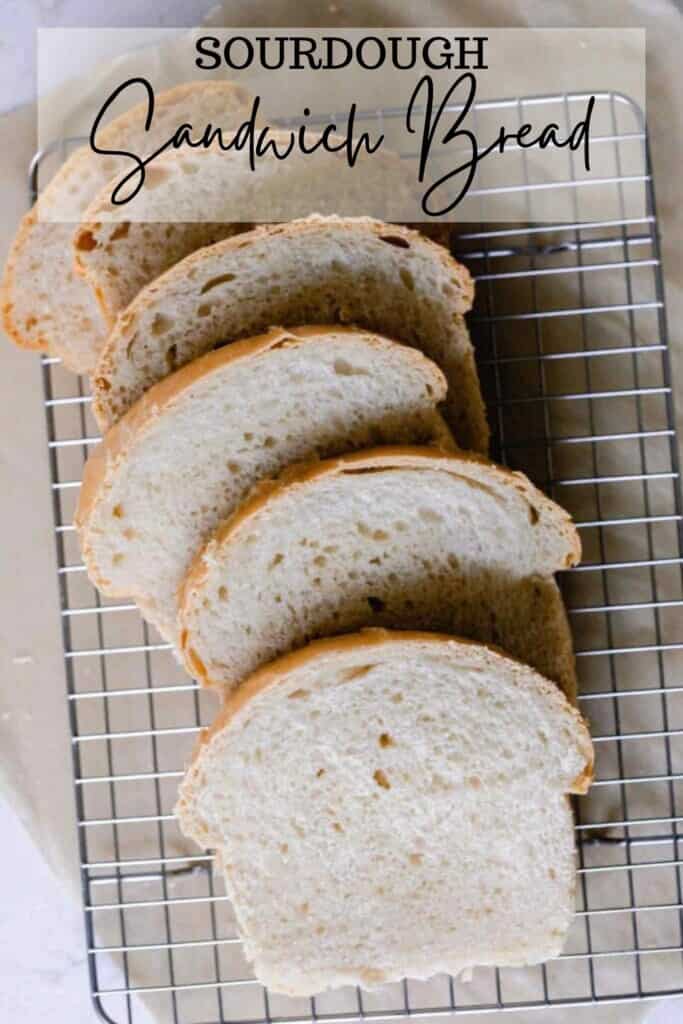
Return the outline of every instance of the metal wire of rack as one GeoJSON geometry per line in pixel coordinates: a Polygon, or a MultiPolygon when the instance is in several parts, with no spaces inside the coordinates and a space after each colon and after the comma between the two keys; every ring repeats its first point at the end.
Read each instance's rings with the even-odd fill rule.
{"type": "MultiPolygon", "coordinates": [[[[209,861],[180,836],[171,812],[178,780],[197,731],[211,719],[213,704],[181,671],[168,650],[142,621],[132,604],[102,600],[85,576],[71,522],[84,459],[98,439],[85,385],[48,356],[43,364],[90,980],[95,1005],[102,1019],[135,1024],[141,996],[160,1020],[184,1024],[385,1019],[650,998],[683,992],[683,896],[680,822],[683,767],[682,515],[655,201],[644,117],[626,97],[601,92],[599,143],[613,166],[597,183],[587,183],[568,157],[567,217],[559,223],[533,222],[541,192],[523,151],[517,154],[526,221],[495,227],[485,222],[487,198],[506,185],[480,189],[483,222],[458,233],[454,248],[477,278],[477,303],[470,322],[494,435],[494,457],[524,471],[571,511],[581,531],[585,562],[562,579],[580,668],[581,708],[591,721],[597,753],[597,780],[590,795],[576,802],[579,867],[576,917],[564,955],[546,965],[522,969],[479,969],[469,982],[445,977],[387,986],[373,993],[349,989],[302,1001],[270,994],[254,980],[242,954],[229,904],[209,861]],[[632,214],[629,190],[635,180],[645,186],[646,208],[632,214]],[[598,188],[600,214],[586,219],[583,203],[598,188]]],[[[568,121],[572,95],[483,103],[475,116],[517,108],[521,120],[528,104],[548,103],[568,121]]],[[[31,186],[36,189],[41,156],[31,165],[31,186]]],[[[388,119],[397,112],[379,110],[368,117],[388,119]]]]}

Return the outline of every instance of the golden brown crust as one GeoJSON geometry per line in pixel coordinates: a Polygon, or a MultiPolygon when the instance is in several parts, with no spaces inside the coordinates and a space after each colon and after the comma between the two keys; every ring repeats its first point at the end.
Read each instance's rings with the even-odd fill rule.
{"type": "MultiPolygon", "coordinates": [[[[369,217],[356,217],[322,216],[314,214],[308,217],[281,224],[262,225],[248,232],[229,238],[191,254],[159,277],[150,291],[152,295],[159,291],[166,281],[177,276],[184,280],[188,272],[212,257],[245,248],[264,237],[268,238],[283,234],[288,236],[312,233],[319,230],[321,226],[334,226],[336,230],[352,232],[369,231],[380,237],[399,238],[422,247],[433,254],[444,268],[458,275],[463,291],[463,307],[458,312],[465,314],[471,307],[474,296],[474,283],[468,269],[454,258],[446,248],[417,230],[369,217]]],[[[145,305],[147,297],[144,292],[128,307],[132,314],[145,305]]]]}
{"type": "Polygon", "coordinates": [[[447,645],[472,648],[500,661],[505,668],[512,669],[516,676],[521,668],[533,677],[541,690],[549,699],[564,707],[576,726],[580,735],[580,747],[585,757],[585,765],[582,771],[569,785],[567,793],[585,794],[592,784],[594,759],[592,742],[586,721],[579,711],[569,703],[556,685],[525,664],[493,645],[481,643],[452,635],[419,631],[402,631],[372,628],[367,628],[355,633],[313,641],[302,649],[283,655],[257,671],[240,685],[225,701],[211,726],[202,730],[191,756],[186,779],[213,737],[227,727],[241,710],[255,697],[278,684],[294,671],[317,659],[357,649],[371,649],[394,643],[447,645]]]}
{"type": "MultiPolygon", "coordinates": [[[[116,318],[122,307],[121,303],[112,305],[107,291],[111,284],[90,259],[87,253],[102,246],[107,250],[112,239],[109,232],[116,223],[125,220],[125,213],[113,218],[110,197],[113,180],[97,194],[84,212],[82,221],[72,239],[75,271],[89,284],[109,330],[113,329],[116,318]]],[[[404,163],[396,153],[384,150],[374,155],[374,167],[379,176],[391,174],[397,190],[403,184],[406,194],[414,194],[415,184],[404,163]]],[[[415,223],[405,225],[442,246],[449,246],[451,225],[439,223],[415,223]]],[[[181,150],[172,150],[160,155],[155,165],[160,169],[166,164],[174,164],[186,158],[181,150]]],[[[254,230],[257,224],[238,223],[226,226],[225,237],[254,230]]],[[[232,160],[239,159],[238,153],[224,153],[220,156],[227,179],[233,176],[232,160]]],[[[290,139],[290,132],[269,128],[269,139],[284,146],[290,139]]],[[[200,159],[215,156],[215,149],[201,148],[194,151],[194,156],[200,159]]],[[[152,205],[157,197],[155,193],[143,192],[139,198],[143,202],[150,197],[152,205]]],[[[341,159],[341,151],[325,154],[328,159],[341,159]]],[[[150,215],[141,218],[136,216],[137,221],[156,220],[150,215]]],[[[195,251],[209,244],[217,244],[218,238],[214,242],[198,244],[195,251]]],[[[331,141],[341,142],[340,136],[331,136],[331,141]]]]}
{"type": "MultiPolygon", "coordinates": [[[[43,350],[48,349],[48,341],[40,331],[31,333],[32,324],[27,330],[20,327],[15,321],[13,296],[15,288],[16,264],[26,245],[30,244],[30,237],[37,220],[39,200],[23,217],[10,249],[0,284],[0,301],[3,327],[12,341],[20,347],[43,350]]],[[[156,111],[175,104],[194,91],[200,90],[218,93],[228,91],[236,97],[237,102],[246,107],[252,99],[243,87],[230,82],[200,82],[184,83],[160,93],[155,100],[156,111]]],[[[106,125],[101,132],[101,147],[115,148],[120,136],[125,136],[130,122],[142,117],[146,109],[146,103],[139,103],[106,125]]],[[[48,184],[43,194],[46,199],[60,188],[62,182],[74,173],[78,173],[79,165],[97,158],[88,147],[82,147],[68,158],[48,184]]]]}
{"type": "MultiPolygon", "coordinates": [[[[256,487],[236,512],[221,523],[211,539],[195,557],[179,590],[179,605],[181,616],[190,591],[201,584],[207,573],[205,554],[209,545],[213,549],[228,542],[244,523],[290,487],[299,487],[323,477],[405,468],[426,469],[438,468],[458,475],[464,464],[475,464],[486,468],[502,481],[518,490],[537,515],[539,506],[543,506],[548,514],[558,518],[568,546],[566,566],[558,566],[558,570],[578,564],[581,557],[581,544],[579,534],[568,513],[541,492],[522,474],[497,465],[478,453],[460,451],[452,452],[414,446],[388,446],[357,452],[331,459],[289,466],[276,480],[265,481],[256,487]]],[[[213,685],[205,679],[205,685],[213,685]]]]}
{"type": "Polygon", "coordinates": [[[83,556],[90,575],[111,596],[117,596],[99,575],[86,534],[88,522],[102,490],[108,480],[110,468],[123,459],[144,430],[152,423],[171,405],[185,394],[200,380],[229,365],[242,360],[253,358],[267,351],[291,344],[297,345],[311,338],[345,335],[364,338],[367,344],[376,348],[396,348],[412,363],[431,370],[435,387],[445,394],[446,382],[440,370],[419,351],[368,331],[359,331],[353,328],[333,325],[287,329],[275,327],[265,334],[233,343],[205,354],[160,381],[147,391],[105,436],[86,461],[74,522],[81,536],[83,556]]]}
{"type": "Polygon", "coordinates": [[[12,298],[15,280],[15,266],[17,257],[31,232],[36,221],[36,210],[35,206],[21,218],[17,233],[11,245],[0,285],[0,303],[2,311],[2,325],[9,339],[17,346],[33,350],[48,351],[48,341],[40,334],[29,335],[23,332],[14,319],[14,304],[12,298]]]}
{"type": "Polygon", "coordinates": [[[470,309],[474,295],[474,284],[467,268],[456,261],[444,247],[412,229],[366,217],[351,218],[313,216],[283,224],[260,226],[251,231],[235,235],[189,255],[169,269],[136,297],[114,327],[101,354],[94,376],[93,389],[96,402],[100,399],[104,407],[108,407],[107,396],[110,375],[115,368],[117,351],[124,350],[134,332],[137,315],[156,302],[156,297],[169,282],[186,281],[190,272],[211,260],[250,246],[259,241],[282,235],[292,237],[315,233],[324,228],[332,227],[339,232],[360,233],[369,232],[379,237],[400,238],[429,252],[444,269],[458,276],[463,292],[462,308],[457,311],[463,313],[470,309]]]}

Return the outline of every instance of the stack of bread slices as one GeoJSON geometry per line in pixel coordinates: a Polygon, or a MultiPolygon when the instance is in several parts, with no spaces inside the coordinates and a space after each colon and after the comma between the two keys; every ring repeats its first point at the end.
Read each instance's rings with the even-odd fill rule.
{"type": "MultiPolygon", "coordinates": [[[[218,854],[249,957],[259,978],[276,991],[302,996],[347,983],[366,985],[487,965],[533,964],[559,954],[573,916],[575,876],[571,793],[585,793],[593,776],[591,738],[578,712],[571,635],[554,574],[579,561],[579,539],[568,515],[523,477],[487,460],[488,429],[465,317],[474,297],[470,275],[444,248],[413,229],[368,218],[317,216],[253,229],[221,221],[218,200],[210,222],[164,223],[169,213],[237,187],[235,167],[209,153],[188,162],[181,150],[166,155],[153,189],[144,191],[146,222],[114,224],[100,218],[112,186],[94,154],[82,151],[70,159],[40,200],[48,206],[79,182],[71,226],[45,223],[32,210],[18,235],[3,283],[5,327],[21,344],[50,348],[75,370],[91,374],[94,413],[105,437],[86,465],[76,520],[88,573],[105,596],[131,596],[201,685],[216,690],[223,705],[202,737],[180,791],[177,811],[183,832],[218,854]]],[[[248,98],[226,84],[179,87],[158,100],[168,122],[189,119],[195,107],[235,128],[248,98]]],[[[142,130],[139,110],[108,126],[112,141],[142,130]]]]}

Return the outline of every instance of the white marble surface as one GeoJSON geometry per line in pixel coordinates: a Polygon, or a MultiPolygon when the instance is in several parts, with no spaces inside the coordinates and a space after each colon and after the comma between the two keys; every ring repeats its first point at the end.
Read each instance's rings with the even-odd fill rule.
{"type": "Polygon", "coordinates": [[[0,0],[0,114],[35,98],[35,43],[37,27],[169,27],[198,24],[215,4],[215,0],[116,0],[116,4],[108,0],[0,0]]]}
{"type": "MultiPolygon", "coordinates": [[[[7,800],[0,796],[0,817],[2,888],[0,899],[0,1021],[16,1024],[83,1024],[96,1018],[89,994],[82,910],[56,880],[7,800]]],[[[133,1018],[136,1024],[154,1024],[144,1006],[135,1000],[133,1018]]],[[[117,987],[123,984],[120,972],[112,967],[100,981],[105,987],[117,987]]]]}

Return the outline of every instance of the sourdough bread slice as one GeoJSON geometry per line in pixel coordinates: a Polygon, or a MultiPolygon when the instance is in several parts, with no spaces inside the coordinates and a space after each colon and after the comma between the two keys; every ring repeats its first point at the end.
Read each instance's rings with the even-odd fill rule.
{"type": "Polygon", "coordinates": [[[592,778],[592,745],[584,721],[552,684],[527,667],[485,647],[444,635],[370,631],[318,643],[267,666],[240,688],[201,741],[182,786],[176,810],[182,831],[204,847],[218,849],[245,947],[258,979],[275,991],[302,997],[348,983],[370,987],[408,977],[424,979],[438,972],[457,973],[481,965],[519,966],[543,961],[560,953],[574,913],[575,872],[572,816],[566,793],[585,793],[592,778]]]}
{"type": "MultiPolygon", "coordinates": [[[[336,154],[321,148],[305,155],[295,148],[283,163],[269,150],[251,170],[248,150],[175,150],[161,156],[153,163],[153,188],[144,187],[124,209],[111,206],[111,183],[90,203],[73,241],[76,266],[90,285],[110,329],[118,315],[144,286],[191,252],[262,223],[287,221],[313,213],[326,214],[369,212],[384,219],[395,219],[412,204],[414,187],[399,157],[383,151],[351,168],[336,154]],[[254,224],[241,223],[246,209],[254,224]]],[[[267,138],[281,152],[286,152],[291,133],[269,130],[267,138]]],[[[319,136],[310,135],[307,147],[312,148],[319,136]]]]}
{"type": "Polygon", "coordinates": [[[419,352],[375,335],[338,327],[318,327],[286,331],[280,330],[209,353],[153,387],[107,435],[87,462],[76,518],[85,562],[92,580],[107,596],[132,596],[166,639],[176,641],[176,593],[191,560],[217,523],[231,512],[256,482],[280,471],[293,460],[331,455],[379,441],[444,441],[443,426],[435,410],[445,395],[445,381],[440,371],[419,352]]]}
{"type": "MultiPolygon", "coordinates": [[[[27,348],[49,349],[60,356],[71,370],[82,373],[91,371],[106,337],[105,325],[89,287],[74,270],[72,242],[75,222],[79,222],[89,202],[109,181],[131,165],[126,159],[97,154],[85,145],[71,155],[43,191],[37,204],[24,216],[7,261],[0,290],[4,328],[13,341],[27,348]]],[[[251,98],[243,88],[227,82],[195,82],[178,86],[158,95],[149,132],[145,128],[146,104],[139,104],[104,127],[97,138],[102,149],[123,149],[146,156],[161,146],[184,121],[203,126],[208,122],[232,131],[250,114],[251,98]]]]}
{"type": "Polygon", "coordinates": [[[461,447],[487,450],[488,432],[471,342],[462,315],[472,304],[472,283],[468,272],[441,247],[412,230],[365,218],[312,217],[285,225],[262,228],[227,240],[188,256],[144,289],[118,319],[93,378],[94,412],[103,429],[109,428],[152,383],[211,348],[267,329],[271,324],[293,325],[342,322],[355,324],[419,348],[443,369],[450,388],[444,413],[461,447]]]}
{"type": "Polygon", "coordinates": [[[567,513],[536,489],[522,474],[509,472],[479,457],[417,449],[381,448],[287,471],[280,480],[260,489],[215,534],[189,571],[180,600],[181,641],[187,668],[202,682],[229,692],[260,665],[313,639],[372,625],[455,633],[481,642],[494,643],[560,684],[574,700],[575,682],[571,637],[554,573],[575,563],[580,555],[579,538],[567,513]]]}

